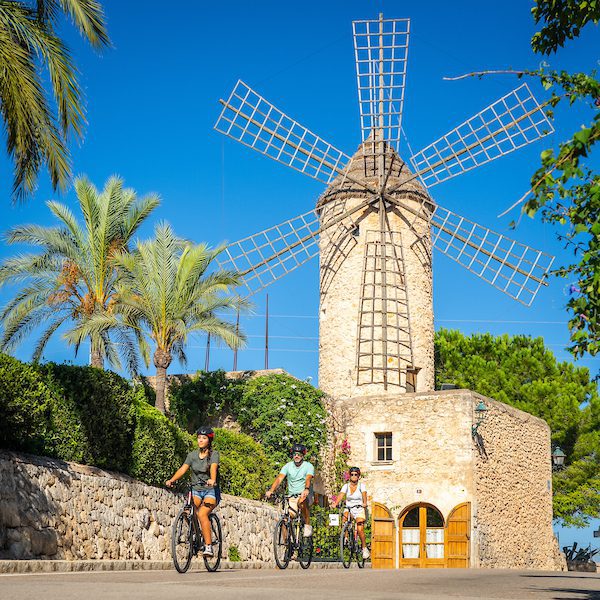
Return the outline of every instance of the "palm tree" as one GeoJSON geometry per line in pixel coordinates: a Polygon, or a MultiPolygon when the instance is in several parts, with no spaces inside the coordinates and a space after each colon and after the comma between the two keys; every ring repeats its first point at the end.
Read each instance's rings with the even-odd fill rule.
{"type": "MultiPolygon", "coordinates": [[[[11,283],[26,284],[0,312],[4,328],[0,337],[0,350],[11,351],[34,330],[42,325],[46,326],[33,352],[33,359],[38,360],[52,334],[65,323],[71,323],[71,331],[64,334],[66,339],[78,348],[84,339],[73,334],[77,327],[94,316],[114,313],[117,302],[116,289],[118,277],[114,261],[115,254],[127,248],[135,232],[159,202],[158,195],[151,194],[139,199],[133,189],[124,189],[122,180],[117,177],[110,178],[101,194],[85,176],[75,179],[75,189],[84,221],[82,226],[67,206],[54,201],[47,202],[47,206],[60,223],[55,227],[28,225],[16,226],[6,234],[5,239],[9,244],[22,243],[42,247],[41,253],[23,254],[5,260],[0,266],[0,286],[11,283]]],[[[100,330],[88,337],[90,344],[90,365],[103,369],[105,358],[114,368],[121,368],[120,354],[126,361],[127,369],[136,372],[138,368],[137,352],[130,331],[118,328],[100,330]],[[120,342],[118,351],[112,338],[120,342]]]]}
{"type": "Polygon", "coordinates": [[[39,169],[46,163],[54,190],[66,187],[71,175],[67,141],[70,133],[81,139],[85,122],[81,89],[77,80],[77,72],[68,49],[56,31],[60,15],[67,14],[82,35],[96,49],[110,45],[101,4],[96,0],[34,0],[28,1],[0,0],[0,109],[6,132],[7,151],[14,163],[13,198],[22,199],[35,190],[39,169]],[[48,98],[43,82],[44,70],[47,71],[53,97],[48,98]]]}
{"type": "Polygon", "coordinates": [[[185,346],[189,335],[194,332],[202,331],[224,341],[229,347],[238,348],[245,344],[245,336],[236,331],[236,325],[218,317],[217,313],[245,306],[245,302],[228,291],[241,283],[235,273],[218,270],[207,275],[211,262],[222,249],[210,250],[205,243],[196,245],[178,238],[168,224],[161,224],[155,227],[155,239],[139,243],[133,252],[119,252],[114,259],[120,274],[119,315],[99,315],[93,320],[82,326],[82,334],[86,334],[123,323],[135,330],[144,359],[149,365],[149,345],[140,336],[148,335],[154,348],[153,362],[156,369],[156,408],[165,413],[165,397],[166,373],[175,355],[184,365],[187,361],[185,346]]]}

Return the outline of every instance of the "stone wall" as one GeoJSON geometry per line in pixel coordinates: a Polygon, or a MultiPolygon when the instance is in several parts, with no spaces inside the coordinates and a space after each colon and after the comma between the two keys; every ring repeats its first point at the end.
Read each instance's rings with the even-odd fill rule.
{"type": "Polygon", "coordinates": [[[478,547],[476,552],[480,567],[554,569],[563,567],[564,560],[552,531],[552,475],[550,455],[551,448],[550,429],[545,421],[502,403],[484,399],[489,409],[485,419],[479,428],[476,443],[474,473],[477,516],[474,542],[478,547]]]}
{"type": "MultiPolygon", "coordinates": [[[[129,477],[95,468],[51,459],[0,451],[0,559],[40,558],[77,560],[102,559],[170,560],[171,556],[170,545],[172,523],[182,504],[182,497],[168,490],[145,485],[129,477]]],[[[271,562],[272,558],[271,536],[279,512],[274,507],[259,502],[223,494],[222,504],[215,510],[221,519],[224,541],[224,558],[230,546],[235,546],[243,560],[271,562]]]]}

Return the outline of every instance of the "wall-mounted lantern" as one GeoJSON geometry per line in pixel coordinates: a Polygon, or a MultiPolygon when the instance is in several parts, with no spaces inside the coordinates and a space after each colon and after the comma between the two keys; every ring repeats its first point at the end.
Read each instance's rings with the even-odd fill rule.
{"type": "Polygon", "coordinates": [[[481,399],[480,401],[475,409],[476,422],[472,426],[472,437],[476,437],[478,433],[478,429],[485,419],[489,410],[481,399]]]}
{"type": "Polygon", "coordinates": [[[562,449],[557,446],[552,453],[551,458],[552,456],[552,462],[553,470],[559,470],[563,468],[566,456],[562,449]]]}

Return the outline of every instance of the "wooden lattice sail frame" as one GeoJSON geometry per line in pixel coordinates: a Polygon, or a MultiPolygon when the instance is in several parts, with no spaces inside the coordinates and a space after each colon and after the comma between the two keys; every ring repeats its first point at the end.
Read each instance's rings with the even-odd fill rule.
{"type": "Polygon", "coordinates": [[[431,249],[435,248],[515,300],[529,306],[541,288],[554,258],[447,210],[434,201],[429,190],[433,186],[516,150],[554,131],[546,113],[524,83],[409,158],[413,173],[399,154],[410,23],[407,19],[380,19],[354,22],[354,45],[363,143],[351,158],[291,118],[243,82],[238,81],[227,100],[221,100],[222,110],[215,129],[235,140],[328,186],[320,197],[315,209],[228,245],[218,261],[221,267],[238,271],[249,294],[255,294],[320,253],[321,288],[319,381],[321,388],[337,397],[388,390],[419,391],[433,388],[433,325],[431,249]]]}

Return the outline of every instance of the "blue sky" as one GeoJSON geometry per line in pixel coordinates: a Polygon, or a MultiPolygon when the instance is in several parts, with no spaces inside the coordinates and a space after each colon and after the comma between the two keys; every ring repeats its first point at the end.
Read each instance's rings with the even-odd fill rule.
{"type": "MultiPolygon", "coordinates": [[[[64,28],[80,68],[87,101],[88,128],[83,144],[73,147],[74,173],[88,175],[100,188],[111,174],[118,174],[140,194],[159,192],[163,202],[140,236],[150,237],[153,222],[167,219],[181,236],[213,245],[236,240],[310,210],[325,186],[231,141],[212,129],[219,113],[218,98],[226,98],[239,77],[289,115],[347,154],[353,154],[360,142],[360,135],[351,20],[376,18],[380,11],[388,18],[411,18],[411,36],[403,124],[411,148],[416,152],[520,84],[513,76],[499,75],[448,83],[441,78],[479,70],[537,68],[542,59],[531,52],[529,39],[535,30],[528,2],[410,2],[343,0],[324,2],[271,2],[185,3],[167,11],[163,2],[106,2],[110,34],[115,47],[98,56],[84,45],[71,28],[64,28]]],[[[530,308],[518,304],[437,252],[434,256],[434,302],[436,327],[458,328],[465,333],[484,332],[541,336],[560,359],[571,360],[564,347],[568,340],[565,306],[569,281],[552,279],[530,308]]],[[[481,224],[557,256],[557,263],[569,261],[551,227],[524,217],[514,232],[508,228],[518,211],[498,220],[497,215],[525,192],[542,150],[563,140],[591,116],[583,107],[557,111],[555,135],[431,189],[436,202],[481,224]]],[[[269,367],[282,367],[298,377],[317,381],[318,322],[318,264],[315,260],[268,288],[271,317],[269,367]]],[[[27,222],[51,223],[44,201],[56,197],[43,176],[36,196],[23,206],[10,205],[11,166],[3,154],[0,158],[0,229],[27,222]]],[[[546,59],[552,68],[585,71],[600,67],[600,29],[593,27],[557,55],[546,59]]],[[[249,337],[249,347],[238,355],[238,368],[261,368],[264,364],[265,291],[254,298],[254,314],[242,317],[242,325],[249,337]]],[[[45,360],[86,362],[85,349],[78,358],[57,338],[48,347],[45,360]]],[[[205,366],[205,339],[197,338],[189,344],[189,372],[205,366]]],[[[212,348],[210,368],[232,368],[231,350],[212,348]]],[[[598,372],[600,359],[585,358],[577,363],[598,372]]],[[[32,344],[28,341],[15,354],[28,361],[32,344]]],[[[548,95],[532,81],[531,89],[541,101],[548,95]]],[[[72,207],[76,203],[72,190],[60,198],[72,207]]],[[[16,250],[0,245],[0,260],[16,250]]],[[[0,304],[7,300],[10,290],[0,290],[0,304]]],[[[170,372],[183,370],[174,363],[170,372]]]]}

